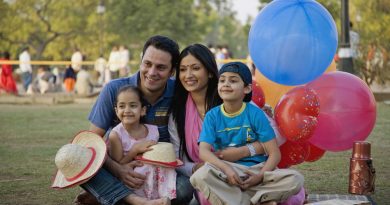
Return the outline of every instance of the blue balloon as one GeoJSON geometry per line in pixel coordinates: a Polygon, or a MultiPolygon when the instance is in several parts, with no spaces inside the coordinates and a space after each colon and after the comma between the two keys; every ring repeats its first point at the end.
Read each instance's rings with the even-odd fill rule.
{"type": "Polygon", "coordinates": [[[249,51],[254,63],[261,73],[269,79],[277,83],[287,85],[298,85],[307,83],[317,78],[325,71],[332,61],[337,48],[337,31],[335,23],[329,12],[320,4],[312,0],[274,0],[264,8],[261,11],[257,16],[250,30],[248,41],[249,51]]]}

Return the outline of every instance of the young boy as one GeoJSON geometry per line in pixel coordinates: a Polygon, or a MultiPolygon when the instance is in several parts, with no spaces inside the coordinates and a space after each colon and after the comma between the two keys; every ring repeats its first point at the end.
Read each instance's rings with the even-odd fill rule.
{"type": "Polygon", "coordinates": [[[222,66],[219,72],[218,93],[223,100],[223,104],[214,108],[207,113],[204,122],[202,131],[199,138],[200,146],[200,158],[206,162],[204,166],[197,170],[190,179],[193,186],[204,194],[211,204],[241,204],[245,205],[254,204],[274,204],[285,201],[288,197],[297,193],[303,185],[303,176],[296,171],[284,169],[275,169],[280,160],[280,152],[275,139],[275,135],[263,111],[254,105],[250,104],[252,88],[251,89],[252,77],[249,68],[244,64],[240,62],[232,62],[222,66]],[[220,160],[211,150],[219,151],[226,148],[243,146],[244,145],[248,146],[251,156],[232,162],[220,160]],[[252,143],[256,141],[261,142],[265,149],[267,155],[257,155],[252,143]]]}

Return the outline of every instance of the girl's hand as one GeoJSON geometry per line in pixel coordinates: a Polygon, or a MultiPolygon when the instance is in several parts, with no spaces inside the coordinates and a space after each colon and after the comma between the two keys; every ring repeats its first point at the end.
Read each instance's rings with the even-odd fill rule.
{"type": "Polygon", "coordinates": [[[256,185],[261,183],[263,180],[263,173],[257,174],[254,173],[249,171],[244,172],[247,174],[247,179],[245,179],[240,187],[244,190],[248,189],[248,188],[256,185]]]}
{"type": "Polygon", "coordinates": [[[137,154],[141,154],[147,151],[149,151],[153,149],[149,147],[158,143],[157,142],[152,140],[146,140],[135,144],[134,143],[133,149],[135,150],[137,154]]]}
{"type": "Polygon", "coordinates": [[[228,184],[237,186],[241,186],[243,182],[242,181],[238,174],[236,172],[231,166],[227,165],[222,171],[224,172],[227,177],[228,184]]]}

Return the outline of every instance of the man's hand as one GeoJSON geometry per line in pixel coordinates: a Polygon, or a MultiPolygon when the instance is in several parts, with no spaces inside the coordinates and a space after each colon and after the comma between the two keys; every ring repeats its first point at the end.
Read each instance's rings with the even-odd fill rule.
{"type": "Polygon", "coordinates": [[[146,176],[138,173],[134,171],[134,168],[143,166],[143,163],[139,161],[131,161],[131,162],[120,166],[120,170],[118,170],[119,178],[124,183],[131,188],[137,189],[141,187],[143,185],[146,178],[146,176]]]}
{"type": "Polygon", "coordinates": [[[254,173],[249,171],[244,172],[247,174],[247,179],[245,179],[240,187],[244,190],[248,189],[248,188],[256,185],[261,183],[263,180],[263,173],[257,174],[254,173]]]}

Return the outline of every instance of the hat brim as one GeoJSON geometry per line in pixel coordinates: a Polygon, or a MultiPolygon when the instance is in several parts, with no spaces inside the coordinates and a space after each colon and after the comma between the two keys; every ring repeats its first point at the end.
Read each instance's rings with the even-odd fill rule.
{"type": "Polygon", "coordinates": [[[149,164],[165,167],[171,168],[175,168],[183,165],[184,164],[180,159],[176,159],[176,161],[172,162],[163,162],[157,161],[146,159],[141,156],[136,156],[135,159],[143,162],[149,164]]]}
{"type": "Polygon", "coordinates": [[[51,187],[57,189],[69,188],[86,182],[97,173],[97,172],[102,166],[106,158],[107,152],[107,148],[106,144],[102,138],[95,133],[88,131],[80,131],[74,138],[71,143],[93,148],[96,152],[96,156],[90,167],[81,175],[72,181],[68,181],[64,175],[58,169],[54,177],[53,182],[51,187]]]}

